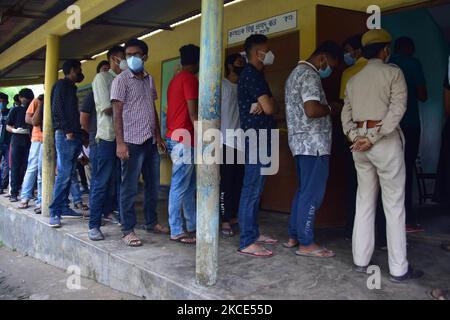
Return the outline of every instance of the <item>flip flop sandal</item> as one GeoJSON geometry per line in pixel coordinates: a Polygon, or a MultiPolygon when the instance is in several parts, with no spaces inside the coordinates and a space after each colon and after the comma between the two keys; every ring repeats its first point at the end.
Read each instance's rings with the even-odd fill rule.
{"type": "Polygon", "coordinates": [[[188,235],[184,235],[177,238],[170,238],[170,240],[176,242],[188,245],[195,245],[196,243],[196,239],[191,237],[188,235]]]}
{"type": "Polygon", "coordinates": [[[237,250],[238,253],[242,255],[253,257],[262,258],[268,258],[273,256],[273,252],[270,251],[266,249],[262,249],[264,250],[259,250],[252,252],[245,252],[241,250],[237,250]],[[270,254],[268,255],[263,255],[257,253],[270,252],[270,254]]]}
{"type": "Polygon", "coordinates": [[[169,234],[170,232],[171,231],[167,228],[162,226],[158,227],[154,227],[152,231],[155,234],[169,234]]]}
{"type": "Polygon", "coordinates": [[[142,246],[142,241],[137,237],[135,233],[131,233],[126,236],[122,237],[122,239],[125,243],[127,246],[134,247],[138,247],[142,246]]]}
{"type": "Polygon", "coordinates": [[[30,208],[29,207],[29,206],[28,202],[21,202],[18,207],[18,209],[22,209],[22,210],[30,208]]]}
{"type": "Polygon", "coordinates": [[[222,228],[221,231],[223,237],[226,238],[230,238],[234,236],[235,234],[233,230],[231,229],[233,228],[222,228]]]}
{"type": "Polygon", "coordinates": [[[278,240],[273,239],[269,237],[264,237],[263,236],[264,240],[258,241],[256,241],[257,244],[274,245],[278,243],[278,240]]]}
{"type": "Polygon", "coordinates": [[[75,203],[74,208],[78,210],[87,211],[89,210],[89,206],[88,206],[85,204],[76,204],[75,203]]]}
{"type": "Polygon", "coordinates": [[[427,292],[427,293],[430,298],[434,300],[441,300],[445,301],[450,299],[450,296],[448,291],[446,290],[439,289],[435,289],[433,290],[427,292]],[[441,294],[436,295],[432,294],[436,291],[434,290],[439,290],[437,291],[441,294]]]}
{"type": "Polygon", "coordinates": [[[35,208],[34,211],[35,214],[42,214],[42,209],[40,208],[35,208]]]}
{"type": "Polygon", "coordinates": [[[291,244],[288,242],[284,243],[281,245],[285,248],[290,249],[295,248],[299,246],[299,245],[298,241],[296,244],[291,244]]]}
{"type": "Polygon", "coordinates": [[[325,248],[321,248],[310,252],[302,252],[298,250],[294,253],[298,256],[310,257],[317,258],[331,258],[335,256],[335,253],[333,253],[325,248]],[[321,255],[321,253],[326,253],[328,252],[332,254],[330,255],[321,255]]]}

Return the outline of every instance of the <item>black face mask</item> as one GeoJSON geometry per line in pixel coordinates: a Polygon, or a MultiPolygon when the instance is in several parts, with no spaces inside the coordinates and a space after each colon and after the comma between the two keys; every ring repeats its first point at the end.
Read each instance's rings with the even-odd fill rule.
{"type": "Polygon", "coordinates": [[[235,66],[233,66],[234,73],[235,73],[239,76],[240,76],[245,67],[235,66]]]}
{"type": "Polygon", "coordinates": [[[78,73],[77,76],[76,82],[79,83],[83,82],[84,78],[85,78],[83,73],[78,73]]]}

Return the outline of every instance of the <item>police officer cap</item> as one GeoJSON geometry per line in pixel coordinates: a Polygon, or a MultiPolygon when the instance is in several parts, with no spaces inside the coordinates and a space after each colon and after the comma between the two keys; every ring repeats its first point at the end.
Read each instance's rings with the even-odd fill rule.
{"type": "Polygon", "coordinates": [[[389,32],[383,29],[372,29],[374,30],[370,30],[363,35],[362,40],[362,44],[364,47],[372,44],[383,43],[389,43],[392,41],[392,37],[389,32]]]}

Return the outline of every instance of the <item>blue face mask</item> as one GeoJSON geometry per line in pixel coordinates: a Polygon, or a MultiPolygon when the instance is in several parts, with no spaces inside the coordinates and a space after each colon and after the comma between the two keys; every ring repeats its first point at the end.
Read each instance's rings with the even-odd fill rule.
{"type": "Polygon", "coordinates": [[[332,68],[328,65],[326,69],[324,70],[319,70],[320,77],[323,79],[328,78],[330,75],[331,77],[332,72],[333,72],[332,68]]]}
{"type": "Polygon", "coordinates": [[[127,63],[130,70],[135,73],[141,73],[144,69],[144,63],[142,59],[138,57],[132,56],[127,59],[127,63]]]}
{"type": "Polygon", "coordinates": [[[346,53],[344,56],[344,60],[347,65],[350,66],[354,65],[356,61],[355,60],[351,54],[352,53],[346,53]]]}
{"type": "Polygon", "coordinates": [[[0,102],[0,110],[6,109],[5,108],[5,106],[3,102],[0,102]]]}

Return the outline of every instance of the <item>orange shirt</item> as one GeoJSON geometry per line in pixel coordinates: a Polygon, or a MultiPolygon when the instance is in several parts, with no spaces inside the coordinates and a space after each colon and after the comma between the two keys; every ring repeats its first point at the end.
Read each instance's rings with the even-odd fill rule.
{"type": "MultiPolygon", "coordinates": [[[[43,133],[40,126],[33,126],[31,142],[43,142],[43,133]]],[[[39,106],[39,101],[36,97],[30,104],[26,112],[26,114],[33,116],[34,114],[37,110],[39,106]]]]}

